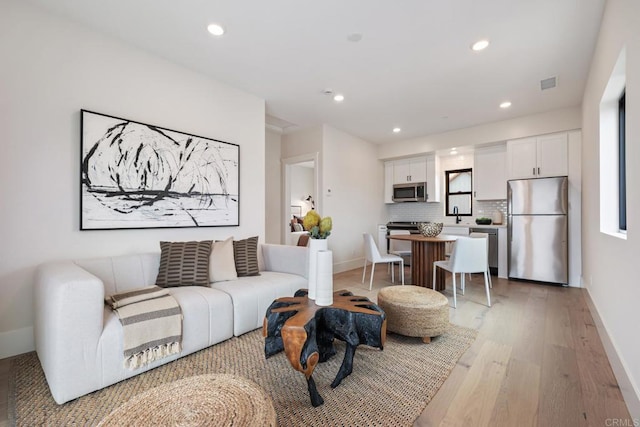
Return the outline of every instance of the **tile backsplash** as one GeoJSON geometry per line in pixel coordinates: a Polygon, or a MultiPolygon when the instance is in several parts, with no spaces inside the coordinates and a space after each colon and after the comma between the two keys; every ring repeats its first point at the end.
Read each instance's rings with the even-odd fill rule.
{"type": "MultiPolygon", "coordinates": [[[[445,202],[435,203],[397,203],[387,204],[388,221],[443,222],[445,217],[444,213],[445,207],[445,202]]],[[[494,212],[497,210],[501,211],[503,215],[503,223],[506,223],[507,205],[507,199],[503,200],[479,201],[473,201],[472,210],[473,214],[472,218],[477,218],[483,216],[491,218],[494,212]]]]}

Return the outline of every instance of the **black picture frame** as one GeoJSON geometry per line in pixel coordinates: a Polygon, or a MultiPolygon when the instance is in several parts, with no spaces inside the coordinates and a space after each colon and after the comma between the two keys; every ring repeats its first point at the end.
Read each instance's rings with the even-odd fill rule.
{"type": "Polygon", "coordinates": [[[125,229],[201,227],[239,226],[240,145],[81,109],[80,230],[102,230],[125,229]]]}

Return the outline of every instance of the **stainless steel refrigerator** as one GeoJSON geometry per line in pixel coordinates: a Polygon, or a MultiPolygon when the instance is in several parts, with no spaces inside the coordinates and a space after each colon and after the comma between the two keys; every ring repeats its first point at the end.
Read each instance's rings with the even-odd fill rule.
{"type": "Polygon", "coordinates": [[[568,284],[568,177],[554,177],[550,178],[525,179],[508,181],[508,229],[509,277],[560,284],[568,284]]]}

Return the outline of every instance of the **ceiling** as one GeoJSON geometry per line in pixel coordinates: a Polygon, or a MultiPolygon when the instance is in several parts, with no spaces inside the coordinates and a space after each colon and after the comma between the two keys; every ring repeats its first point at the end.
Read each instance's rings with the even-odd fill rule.
{"type": "Polygon", "coordinates": [[[266,100],[267,122],[288,131],[299,128],[327,124],[374,143],[397,141],[580,104],[604,6],[604,0],[386,0],[180,0],[118,0],[98,1],[76,0],[30,0],[56,13],[262,98],[266,100]],[[210,35],[205,28],[213,22],[223,25],[227,31],[221,38],[210,35]],[[490,40],[490,46],[481,53],[470,50],[471,43],[484,38],[490,40]],[[540,91],[540,80],[557,76],[557,88],[540,91]],[[323,92],[326,88],[345,95],[345,100],[339,104],[323,92]],[[513,103],[508,110],[497,106],[506,99],[513,103]],[[352,34],[361,34],[361,41],[349,41],[352,34]],[[403,130],[396,134],[391,131],[398,126],[403,130]]]}

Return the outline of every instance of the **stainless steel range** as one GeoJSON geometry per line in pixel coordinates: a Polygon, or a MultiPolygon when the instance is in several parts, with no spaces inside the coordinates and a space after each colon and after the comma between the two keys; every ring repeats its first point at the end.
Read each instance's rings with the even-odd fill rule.
{"type": "Polygon", "coordinates": [[[405,260],[405,265],[411,265],[411,242],[407,241],[401,241],[388,239],[388,236],[395,231],[401,231],[408,232],[412,234],[419,234],[418,225],[422,222],[418,221],[409,222],[405,221],[398,222],[389,222],[385,225],[381,225],[379,228],[379,247],[381,251],[389,254],[390,250],[393,254],[402,256],[405,260]]]}
{"type": "MultiPolygon", "coordinates": [[[[385,252],[384,249],[386,246],[386,252],[388,252],[390,248],[391,244],[390,240],[386,237],[391,233],[392,230],[404,230],[408,231],[412,234],[419,234],[418,225],[421,222],[389,222],[385,225],[381,225],[379,228],[379,247],[381,252],[385,252]]],[[[396,240],[396,244],[404,245],[408,247],[410,246],[410,242],[397,242],[396,240]]]]}
{"type": "Polygon", "coordinates": [[[407,230],[411,232],[413,234],[417,234],[419,233],[418,228],[418,224],[421,222],[389,222],[386,224],[387,230],[407,230]]]}

